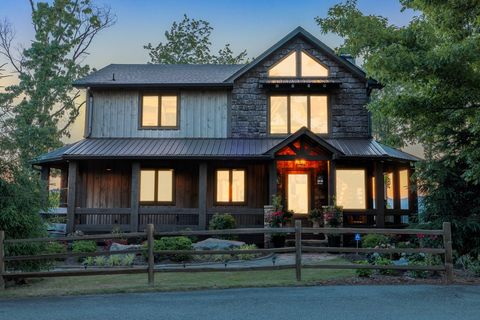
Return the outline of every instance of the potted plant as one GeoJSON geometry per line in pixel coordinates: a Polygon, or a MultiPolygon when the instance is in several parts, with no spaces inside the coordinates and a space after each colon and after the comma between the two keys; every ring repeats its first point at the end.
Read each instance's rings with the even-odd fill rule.
{"type": "MultiPolygon", "coordinates": [[[[293,216],[293,211],[277,211],[270,214],[266,216],[266,221],[271,228],[281,228],[289,222],[293,216]]],[[[282,233],[276,233],[278,234],[273,234],[271,238],[274,248],[284,247],[285,245],[286,234],[282,233]]]]}
{"type": "MultiPolygon", "coordinates": [[[[343,207],[337,206],[334,201],[334,205],[324,206],[323,207],[324,225],[329,228],[338,228],[342,226],[343,222],[343,207]]],[[[340,246],[341,242],[341,234],[328,234],[327,238],[329,247],[336,247],[340,246]]]]}
{"type": "Polygon", "coordinates": [[[323,215],[323,210],[318,208],[313,208],[308,214],[308,219],[312,222],[313,226],[313,228],[319,228],[321,223],[323,223],[324,218],[323,215]]]}

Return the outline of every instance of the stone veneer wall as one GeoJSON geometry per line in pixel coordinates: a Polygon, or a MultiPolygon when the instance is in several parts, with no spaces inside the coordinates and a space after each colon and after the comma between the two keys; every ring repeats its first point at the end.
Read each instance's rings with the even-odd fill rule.
{"type": "Polygon", "coordinates": [[[312,55],[328,67],[330,77],[339,79],[342,83],[340,88],[333,90],[329,93],[331,118],[331,136],[335,138],[346,137],[370,137],[368,110],[365,107],[368,99],[365,81],[361,80],[346,69],[316,49],[310,44],[299,37],[292,40],[266,58],[263,62],[236,80],[232,91],[231,114],[231,137],[263,137],[268,136],[267,127],[267,108],[268,92],[259,88],[259,81],[267,78],[267,71],[274,63],[280,60],[294,49],[300,48],[312,55]]]}

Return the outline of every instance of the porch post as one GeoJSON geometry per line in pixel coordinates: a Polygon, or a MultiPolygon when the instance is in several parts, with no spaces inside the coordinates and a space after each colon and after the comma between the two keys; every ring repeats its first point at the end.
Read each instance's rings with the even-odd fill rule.
{"type": "Polygon", "coordinates": [[[74,231],[75,217],[76,195],[76,189],[78,169],[78,163],[75,161],[70,161],[68,167],[68,176],[67,211],[67,233],[71,233],[74,231]]]}
{"type": "Polygon", "coordinates": [[[375,202],[377,215],[376,216],[376,226],[382,229],[385,225],[385,209],[384,186],[383,161],[378,161],[374,162],[375,180],[375,196],[376,194],[375,202]]]}
{"type": "Polygon", "coordinates": [[[336,181],[336,163],[333,159],[329,161],[328,170],[328,204],[333,206],[334,202],[333,200],[335,195],[336,181]]]}
{"type": "Polygon", "coordinates": [[[140,178],[140,162],[132,162],[131,185],[131,201],[130,208],[131,206],[130,220],[130,224],[131,232],[138,232],[139,214],[139,200],[140,178]]]}
{"type": "Polygon", "coordinates": [[[277,178],[278,180],[277,173],[277,162],[278,161],[274,160],[269,164],[269,199],[268,203],[272,204],[272,200],[273,196],[277,194],[278,190],[277,189],[277,178]]]}
{"type": "Polygon", "coordinates": [[[42,184],[43,182],[43,186],[42,201],[43,199],[45,205],[48,206],[49,192],[49,184],[50,168],[45,166],[42,166],[40,176],[42,184]]]}
{"type": "Polygon", "coordinates": [[[199,229],[206,229],[207,225],[207,163],[202,161],[199,165],[199,184],[198,199],[199,229]]]}

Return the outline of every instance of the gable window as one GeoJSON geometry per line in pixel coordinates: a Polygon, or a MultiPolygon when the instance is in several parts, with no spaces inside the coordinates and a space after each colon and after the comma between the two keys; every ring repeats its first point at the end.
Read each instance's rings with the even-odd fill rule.
{"type": "Polygon", "coordinates": [[[167,128],[174,129],[178,128],[178,99],[176,95],[142,95],[141,113],[141,128],[167,128]]]}
{"type": "Polygon", "coordinates": [[[268,76],[271,77],[327,77],[329,73],[328,69],[322,64],[313,57],[303,51],[299,50],[292,52],[271,67],[268,71],[268,76]]]}
{"type": "Polygon", "coordinates": [[[364,169],[336,169],[336,196],[337,204],[345,209],[366,209],[366,173],[364,169]]]}
{"type": "Polygon", "coordinates": [[[140,203],[163,204],[174,204],[174,169],[145,169],[140,171],[140,203]]]}
{"type": "Polygon", "coordinates": [[[245,202],[245,181],[246,177],[244,169],[221,169],[216,171],[216,203],[241,203],[245,202]]]}
{"type": "Polygon", "coordinates": [[[278,96],[270,96],[270,134],[289,134],[295,132],[299,129],[304,126],[318,134],[328,134],[328,98],[324,95],[280,95],[278,96]]]}

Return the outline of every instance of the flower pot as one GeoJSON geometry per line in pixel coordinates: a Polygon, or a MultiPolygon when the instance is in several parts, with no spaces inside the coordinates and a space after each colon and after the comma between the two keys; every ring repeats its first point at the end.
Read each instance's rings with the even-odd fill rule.
{"type": "Polygon", "coordinates": [[[274,248],[280,248],[285,247],[286,236],[282,235],[272,235],[272,236],[271,240],[274,248]]]}

